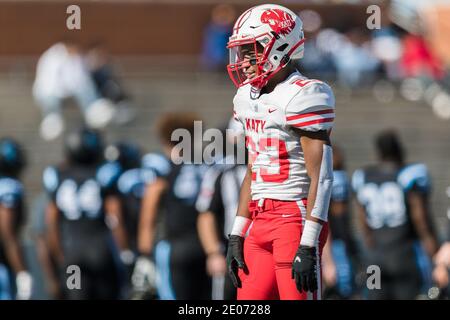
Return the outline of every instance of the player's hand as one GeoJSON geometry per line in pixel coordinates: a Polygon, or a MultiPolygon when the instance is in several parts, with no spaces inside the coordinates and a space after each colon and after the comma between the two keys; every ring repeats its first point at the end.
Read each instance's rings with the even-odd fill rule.
{"type": "Polygon", "coordinates": [[[226,258],[225,258],[223,254],[219,253],[212,253],[214,254],[209,254],[207,258],[207,271],[209,275],[213,277],[218,276],[224,276],[226,272],[227,268],[226,258]]]}
{"type": "Polygon", "coordinates": [[[16,278],[17,296],[17,300],[28,300],[31,298],[33,283],[33,279],[30,273],[26,271],[21,271],[17,273],[16,278]]]}
{"type": "Polygon", "coordinates": [[[317,270],[317,247],[309,247],[300,245],[296,253],[292,266],[292,279],[294,279],[298,290],[300,293],[309,291],[312,292],[316,291],[318,287],[317,270]]]}
{"type": "Polygon", "coordinates": [[[330,262],[326,263],[322,263],[322,272],[323,280],[324,282],[327,287],[332,287],[336,285],[337,279],[337,271],[336,266],[333,262],[330,262]]]}
{"type": "Polygon", "coordinates": [[[438,265],[443,265],[449,267],[450,265],[450,242],[447,242],[443,244],[437,253],[434,258],[434,262],[438,265]]]}
{"type": "Polygon", "coordinates": [[[446,288],[449,284],[449,271],[446,266],[445,266],[441,264],[441,265],[436,266],[432,274],[434,282],[435,281],[439,288],[446,288]]]}
{"type": "Polygon", "coordinates": [[[244,238],[236,235],[230,235],[228,244],[227,259],[228,272],[233,284],[237,288],[241,288],[242,284],[240,279],[238,275],[238,269],[247,269],[244,261],[243,252],[243,248],[244,238]]]}
{"type": "Polygon", "coordinates": [[[153,261],[148,257],[144,256],[140,256],[136,261],[131,279],[134,291],[144,292],[151,291],[156,291],[157,273],[156,267],[153,261]]]}

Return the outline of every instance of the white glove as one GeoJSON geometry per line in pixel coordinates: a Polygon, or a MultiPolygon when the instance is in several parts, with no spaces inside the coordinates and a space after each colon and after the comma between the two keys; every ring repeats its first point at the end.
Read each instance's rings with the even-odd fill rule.
{"type": "Polygon", "coordinates": [[[156,283],[158,277],[156,267],[153,261],[147,257],[141,255],[136,261],[131,280],[134,288],[138,291],[156,291],[156,283]]]}
{"type": "Polygon", "coordinates": [[[31,298],[33,283],[33,279],[30,273],[26,271],[21,271],[17,273],[16,278],[17,296],[17,300],[28,300],[31,298]]]}
{"type": "Polygon", "coordinates": [[[121,261],[125,266],[129,266],[132,265],[135,259],[135,255],[131,250],[127,249],[120,252],[120,257],[121,261]]]}

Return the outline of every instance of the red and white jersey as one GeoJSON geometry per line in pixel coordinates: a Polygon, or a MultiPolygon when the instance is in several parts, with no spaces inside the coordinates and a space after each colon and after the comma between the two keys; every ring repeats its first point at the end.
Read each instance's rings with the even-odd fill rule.
{"type": "Polygon", "coordinates": [[[291,201],[299,201],[308,195],[310,181],[306,171],[304,157],[300,141],[300,133],[295,128],[307,131],[331,130],[335,115],[335,99],[331,88],[326,84],[318,80],[307,79],[298,72],[294,72],[285,81],[277,85],[271,93],[264,94],[252,99],[252,87],[247,85],[240,88],[234,98],[234,117],[244,126],[246,137],[246,143],[252,168],[252,177],[251,192],[253,200],[265,199],[275,199],[291,201]]]}

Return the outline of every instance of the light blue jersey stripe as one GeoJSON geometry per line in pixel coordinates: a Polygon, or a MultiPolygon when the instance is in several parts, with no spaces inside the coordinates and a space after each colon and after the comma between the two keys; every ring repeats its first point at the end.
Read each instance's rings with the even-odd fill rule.
{"type": "Polygon", "coordinates": [[[176,299],[174,291],[172,287],[172,282],[170,268],[170,259],[171,247],[169,242],[164,240],[157,243],[155,250],[155,257],[156,267],[158,271],[159,277],[157,284],[158,293],[161,300],[174,300],[176,299]]]}
{"type": "Polygon", "coordinates": [[[0,300],[10,300],[12,299],[12,295],[10,283],[10,273],[6,267],[4,265],[0,264],[0,300]]]}

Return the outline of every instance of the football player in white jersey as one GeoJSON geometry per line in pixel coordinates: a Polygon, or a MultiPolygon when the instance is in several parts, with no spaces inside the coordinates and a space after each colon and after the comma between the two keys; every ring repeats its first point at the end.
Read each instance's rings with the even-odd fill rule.
{"type": "Polygon", "coordinates": [[[231,79],[238,88],[234,101],[234,117],[244,127],[249,158],[248,170],[242,186],[237,214],[230,237],[227,258],[229,274],[238,290],[238,299],[288,299],[293,300],[320,299],[321,288],[320,271],[320,256],[327,237],[327,216],[333,178],[332,165],[332,151],[329,137],[333,123],[335,99],[331,88],[323,82],[306,78],[295,68],[295,61],[302,58],[305,42],[301,20],[293,11],[279,5],[265,4],[248,9],[236,21],[228,45],[230,52],[230,63],[227,68],[231,79]]]}

